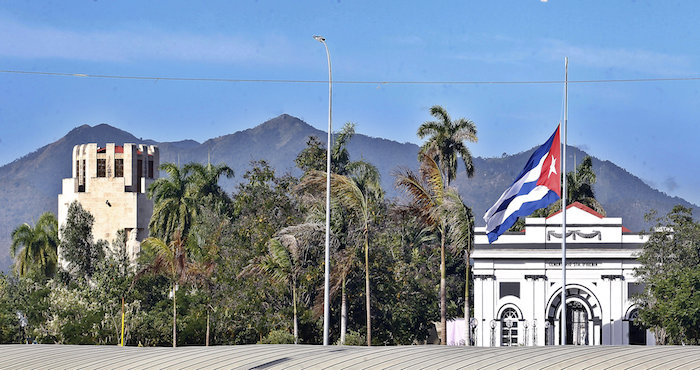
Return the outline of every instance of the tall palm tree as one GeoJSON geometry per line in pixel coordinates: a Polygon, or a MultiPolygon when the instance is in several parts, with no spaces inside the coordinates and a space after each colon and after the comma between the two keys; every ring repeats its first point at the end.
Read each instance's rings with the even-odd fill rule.
{"type": "Polygon", "coordinates": [[[445,199],[445,179],[436,161],[430,156],[426,154],[420,154],[421,164],[419,176],[409,169],[403,170],[396,174],[396,186],[407,192],[412,199],[413,206],[420,214],[425,224],[432,228],[440,237],[441,264],[440,269],[440,306],[441,328],[441,344],[447,344],[446,311],[446,270],[445,249],[448,224],[445,213],[440,211],[445,199]]]}
{"type": "Polygon", "coordinates": [[[179,284],[187,281],[187,255],[185,247],[185,242],[181,237],[179,231],[176,231],[172,241],[168,243],[159,238],[149,237],[143,241],[142,246],[146,256],[151,259],[137,275],[137,279],[148,273],[152,274],[165,276],[169,280],[173,301],[173,347],[176,347],[177,339],[176,319],[177,315],[176,300],[176,292],[179,284]]]}
{"type": "Polygon", "coordinates": [[[466,169],[468,177],[473,177],[474,173],[474,168],[472,156],[470,151],[464,143],[465,141],[474,142],[478,141],[475,123],[463,117],[453,121],[445,109],[437,104],[430,108],[430,114],[438,120],[434,121],[429,121],[422,124],[419,128],[417,132],[418,137],[422,139],[428,137],[428,139],[421,147],[419,156],[425,154],[429,155],[438,163],[447,185],[456,177],[457,170],[458,156],[461,157],[466,169]]]}
{"type": "Polygon", "coordinates": [[[56,271],[57,265],[57,249],[59,244],[57,220],[53,214],[49,212],[45,212],[40,217],[34,228],[26,223],[21,225],[13,230],[12,234],[11,255],[17,258],[15,265],[15,269],[20,276],[25,276],[33,269],[40,271],[47,277],[52,277],[56,271]]]}
{"type": "Polygon", "coordinates": [[[226,164],[213,165],[210,163],[204,165],[197,163],[191,163],[184,166],[186,173],[190,174],[188,183],[192,187],[192,191],[201,202],[208,202],[218,210],[223,212],[230,203],[230,199],[218,183],[222,175],[231,179],[234,175],[234,171],[226,164]]]}
{"type": "Polygon", "coordinates": [[[211,297],[214,286],[213,276],[219,261],[219,254],[220,248],[218,242],[225,222],[222,222],[212,235],[200,235],[200,237],[190,239],[197,239],[200,243],[195,250],[197,252],[192,261],[188,263],[187,270],[187,278],[195,286],[204,289],[207,293],[206,307],[207,313],[207,324],[205,342],[205,346],[209,346],[210,338],[210,313],[212,308],[211,303],[211,297]]]}
{"type": "MultiPolygon", "coordinates": [[[[240,276],[265,275],[280,283],[289,285],[292,294],[293,314],[293,333],[296,345],[298,342],[298,311],[297,304],[299,299],[298,288],[298,281],[310,259],[309,253],[313,252],[314,247],[319,247],[322,242],[321,234],[325,229],[321,223],[306,223],[285,228],[281,230],[267,242],[268,250],[267,254],[256,258],[241,271],[240,276]]],[[[320,250],[321,248],[314,248],[320,250]]]]}
{"type": "Polygon", "coordinates": [[[465,320],[465,345],[470,345],[471,341],[470,318],[470,311],[471,305],[469,293],[470,258],[473,246],[474,234],[474,219],[471,208],[465,205],[459,194],[455,188],[450,187],[445,194],[445,198],[440,210],[450,226],[448,232],[449,237],[454,250],[458,254],[463,251],[464,255],[466,268],[465,273],[465,302],[464,306],[465,320]]]}
{"type": "MultiPolygon", "coordinates": [[[[593,186],[596,182],[596,175],[593,169],[592,159],[590,156],[586,156],[581,163],[576,167],[575,171],[568,172],[566,176],[567,182],[567,198],[569,203],[579,202],[591,208],[600,214],[605,215],[605,211],[600,203],[596,200],[595,195],[593,190],[593,186]]],[[[560,204],[558,208],[562,208],[560,204]]]]}
{"type": "MultiPolygon", "coordinates": [[[[368,162],[360,161],[353,161],[348,166],[348,176],[336,174],[331,174],[331,196],[356,215],[362,229],[365,270],[366,319],[367,333],[367,345],[371,346],[371,310],[370,297],[371,299],[369,272],[369,227],[373,217],[373,210],[384,195],[380,185],[380,176],[378,170],[368,162]]],[[[325,183],[326,174],[318,171],[309,171],[302,180],[301,187],[307,187],[311,186],[318,187],[325,183]]]]}
{"type": "Polygon", "coordinates": [[[335,136],[333,146],[331,149],[332,172],[341,175],[347,175],[351,164],[349,156],[349,151],[347,150],[347,146],[355,133],[355,124],[348,121],[335,136]]]}
{"type": "Polygon", "coordinates": [[[159,178],[148,187],[148,197],[154,200],[154,209],[149,225],[151,235],[161,239],[168,245],[177,231],[181,237],[186,236],[198,211],[197,202],[191,187],[187,168],[182,169],[173,163],[164,163],[159,168],[169,173],[169,178],[159,178]]]}

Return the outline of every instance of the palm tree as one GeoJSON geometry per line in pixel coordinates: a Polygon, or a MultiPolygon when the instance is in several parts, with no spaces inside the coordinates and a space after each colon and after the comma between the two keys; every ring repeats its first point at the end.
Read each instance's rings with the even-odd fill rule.
{"type": "MultiPolygon", "coordinates": [[[[365,273],[367,340],[367,345],[371,346],[371,316],[369,266],[369,226],[373,216],[374,208],[384,195],[379,182],[380,178],[378,170],[368,162],[360,161],[354,161],[349,164],[347,168],[349,175],[347,176],[336,174],[331,174],[331,195],[347,209],[354,213],[361,225],[362,230],[365,262],[365,273]]],[[[326,174],[318,171],[309,171],[302,180],[301,187],[318,187],[325,183],[326,174]]]]}
{"type": "Polygon", "coordinates": [[[231,179],[234,175],[234,170],[225,164],[213,165],[210,163],[204,165],[197,163],[191,163],[184,166],[185,172],[191,174],[188,182],[193,192],[200,201],[199,203],[208,202],[218,210],[221,211],[226,210],[228,205],[230,205],[230,199],[224,190],[218,184],[221,175],[231,179]]]}
{"type": "Polygon", "coordinates": [[[180,236],[186,236],[193,221],[198,211],[197,203],[190,185],[190,179],[188,175],[188,168],[180,169],[177,165],[170,163],[164,163],[159,168],[169,173],[169,178],[159,178],[148,187],[148,197],[154,200],[154,209],[149,225],[151,235],[161,239],[168,245],[177,231],[180,236]]]}
{"type": "Polygon", "coordinates": [[[347,175],[351,164],[349,157],[349,151],[346,149],[349,142],[355,134],[355,124],[348,121],[336,135],[333,146],[331,149],[332,172],[341,175],[347,175]]]}
{"type": "Polygon", "coordinates": [[[461,157],[466,169],[468,177],[473,177],[474,173],[474,167],[471,153],[463,141],[478,142],[476,127],[474,123],[468,119],[462,118],[453,121],[445,109],[437,104],[430,108],[430,114],[438,120],[422,123],[417,132],[418,137],[422,139],[429,136],[428,140],[422,145],[419,154],[419,162],[421,155],[429,155],[438,163],[447,185],[456,177],[457,170],[458,156],[461,157]]]}
{"type": "Polygon", "coordinates": [[[197,254],[193,261],[188,264],[187,269],[188,273],[187,278],[196,286],[206,290],[207,294],[207,302],[206,306],[207,314],[207,324],[205,342],[205,346],[209,346],[210,338],[210,313],[212,308],[211,303],[211,296],[214,286],[213,276],[219,261],[219,253],[220,249],[217,242],[219,239],[224,224],[223,221],[213,235],[205,235],[201,238],[196,238],[203,242],[196,248],[197,254]]]}
{"type": "Polygon", "coordinates": [[[441,264],[440,269],[440,296],[441,340],[442,344],[446,344],[447,340],[446,315],[446,272],[445,249],[448,220],[444,216],[444,212],[440,212],[443,206],[445,195],[445,180],[442,172],[434,158],[426,154],[420,154],[421,161],[420,176],[407,169],[403,170],[396,174],[396,186],[402,188],[412,198],[413,206],[419,213],[424,223],[433,229],[440,237],[441,264]]]}
{"type": "MultiPolygon", "coordinates": [[[[355,134],[355,123],[348,122],[343,126],[341,130],[334,135],[334,142],[331,148],[331,172],[343,175],[347,175],[347,167],[350,162],[347,147],[349,142],[355,134]]],[[[320,141],[314,136],[310,136],[306,143],[306,147],[300,152],[295,160],[296,165],[304,172],[311,170],[326,171],[326,149],[320,141]]]]}
{"type": "Polygon", "coordinates": [[[241,271],[240,276],[265,275],[280,283],[289,285],[292,293],[293,315],[293,332],[296,345],[298,342],[298,313],[297,304],[299,297],[297,290],[299,279],[310,259],[309,255],[312,251],[314,246],[318,246],[322,241],[321,234],[325,229],[323,225],[318,223],[307,223],[293,226],[282,229],[267,243],[268,249],[268,254],[256,258],[241,271]]]}
{"type": "Polygon", "coordinates": [[[49,212],[45,212],[40,217],[34,228],[26,223],[21,225],[13,230],[12,234],[11,255],[17,258],[15,265],[15,269],[20,276],[25,276],[33,269],[40,271],[47,277],[52,277],[56,271],[57,265],[57,249],[59,244],[57,220],[53,214],[49,212]]]}
{"type": "Polygon", "coordinates": [[[142,246],[146,256],[152,258],[150,262],[137,274],[137,279],[147,273],[165,276],[169,280],[173,299],[173,347],[176,347],[177,340],[176,321],[177,312],[176,305],[176,293],[179,283],[184,283],[187,279],[187,257],[184,240],[181,237],[179,231],[176,231],[172,241],[168,243],[161,239],[153,237],[150,237],[143,241],[142,246]]]}
{"type": "Polygon", "coordinates": [[[470,317],[469,279],[470,271],[470,256],[472,251],[474,236],[473,230],[474,226],[474,219],[471,208],[465,205],[462,199],[456,189],[450,187],[445,194],[444,203],[440,210],[450,226],[448,231],[448,235],[451,242],[451,246],[456,246],[455,251],[458,255],[462,250],[464,254],[466,268],[465,273],[465,302],[464,306],[465,320],[465,345],[469,346],[471,342],[470,317]]]}
{"type": "MultiPolygon", "coordinates": [[[[606,214],[601,204],[597,201],[592,187],[596,182],[596,175],[593,170],[592,159],[590,156],[586,156],[581,163],[577,166],[575,171],[568,172],[566,177],[567,181],[567,199],[569,203],[579,202],[591,208],[602,215],[606,214]]],[[[558,208],[561,208],[560,203],[558,208]]]]}

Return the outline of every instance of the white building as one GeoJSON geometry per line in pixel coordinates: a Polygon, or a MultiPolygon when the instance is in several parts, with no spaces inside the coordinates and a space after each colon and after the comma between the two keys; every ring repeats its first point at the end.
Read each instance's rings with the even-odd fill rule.
{"type": "MultiPolygon", "coordinates": [[[[485,228],[476,228],[473,258],[475,335],[477,346],[523,346],[560,344],[560,333],[562,276],[561,265],[561,228],[562,216],[560,212],[547,218],[527,218],[524,232],[507,232],[492,244],[488,243],[485,228]]],[[[631,297],[642,290],[634,276],[634,268],[640,266],[635,257],[648,236],[630,232],[622,224],[622,218],[606,218],[580,203],[567,206],[567,266],[566,270],[567,308],[567,344],[600,345],[654,344],[653,334],[636,326],[632,321],[638,313],[631,297]]]]}
{"type": "Polygon", "coordinates": [[[75,145],[72,155],[72,177],[63,179],[62,192],[58,197],[58,227],[65,225],[69,206],[75,199],[94,216],[93,234],[95,241],[102,239],[111,243],[119,230],[124,229],[127,235],[127,249],[133,261],[140,249],[140,242],[148,236],[148,226],[153,210],[153,202],[147,198],[146,192],[149,185],[158,178],[159,152],[156,146],[148,145],[125,144],[121,147],[111,143],[100,149],[96,143],[75,145]]]}

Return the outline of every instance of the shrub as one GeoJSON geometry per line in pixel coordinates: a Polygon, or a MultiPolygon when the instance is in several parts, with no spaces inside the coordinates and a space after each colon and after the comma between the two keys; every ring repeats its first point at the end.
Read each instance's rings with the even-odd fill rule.
{"type": "Polygon", "coordinates": [[[260,343],[263,344],[294,344],[294,335],[285,330],[277,329],[278,330],[273,330],[268,333],[268,335],[263,338],[260,343]]]}

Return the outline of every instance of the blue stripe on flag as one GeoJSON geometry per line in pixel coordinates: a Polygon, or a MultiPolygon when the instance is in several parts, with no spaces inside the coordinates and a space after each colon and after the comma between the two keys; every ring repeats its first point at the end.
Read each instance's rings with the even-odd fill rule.
{"type": "MultiPolygon", "coordinates": [[[[510,215],[493,230],[487,234],[489,242],[490,244],[494,241],[514,224],[520,216],[525,216],[529,215],[537,209],[545,207],[559,199],[559,197],[554,191],[550,190],[542,199],[530,202],[523,203],[523,204],[520,208],[510,215]]],[[[507,205],[511,202],[509,201],[503,203],[507,205]]],[[[514,196],[511,200],[515,198],[514,196]]]]}
{"type": "Polygon", "coordinates": [[[503,210],[507,209],[507,208],[514,198],[518,197],[519,196],[527,194],[537,186],[537,181],[527,183],[523,184],[518,193],[507,199],[502,202],[499,207],[494,213],[494,215],[503,210]]]}
{"type": "Polygon", "coordinates": [[[544,144],[537,149],[533,153],[524,168],[521,172],[515,179],[511,185],[511,186],[519,180],[528,172],[537,166],[542,158],[544,156],[548,154],[550,150],[552,143],[554,139],[554,135],[552,135],[545,144],[544,144]]]}

